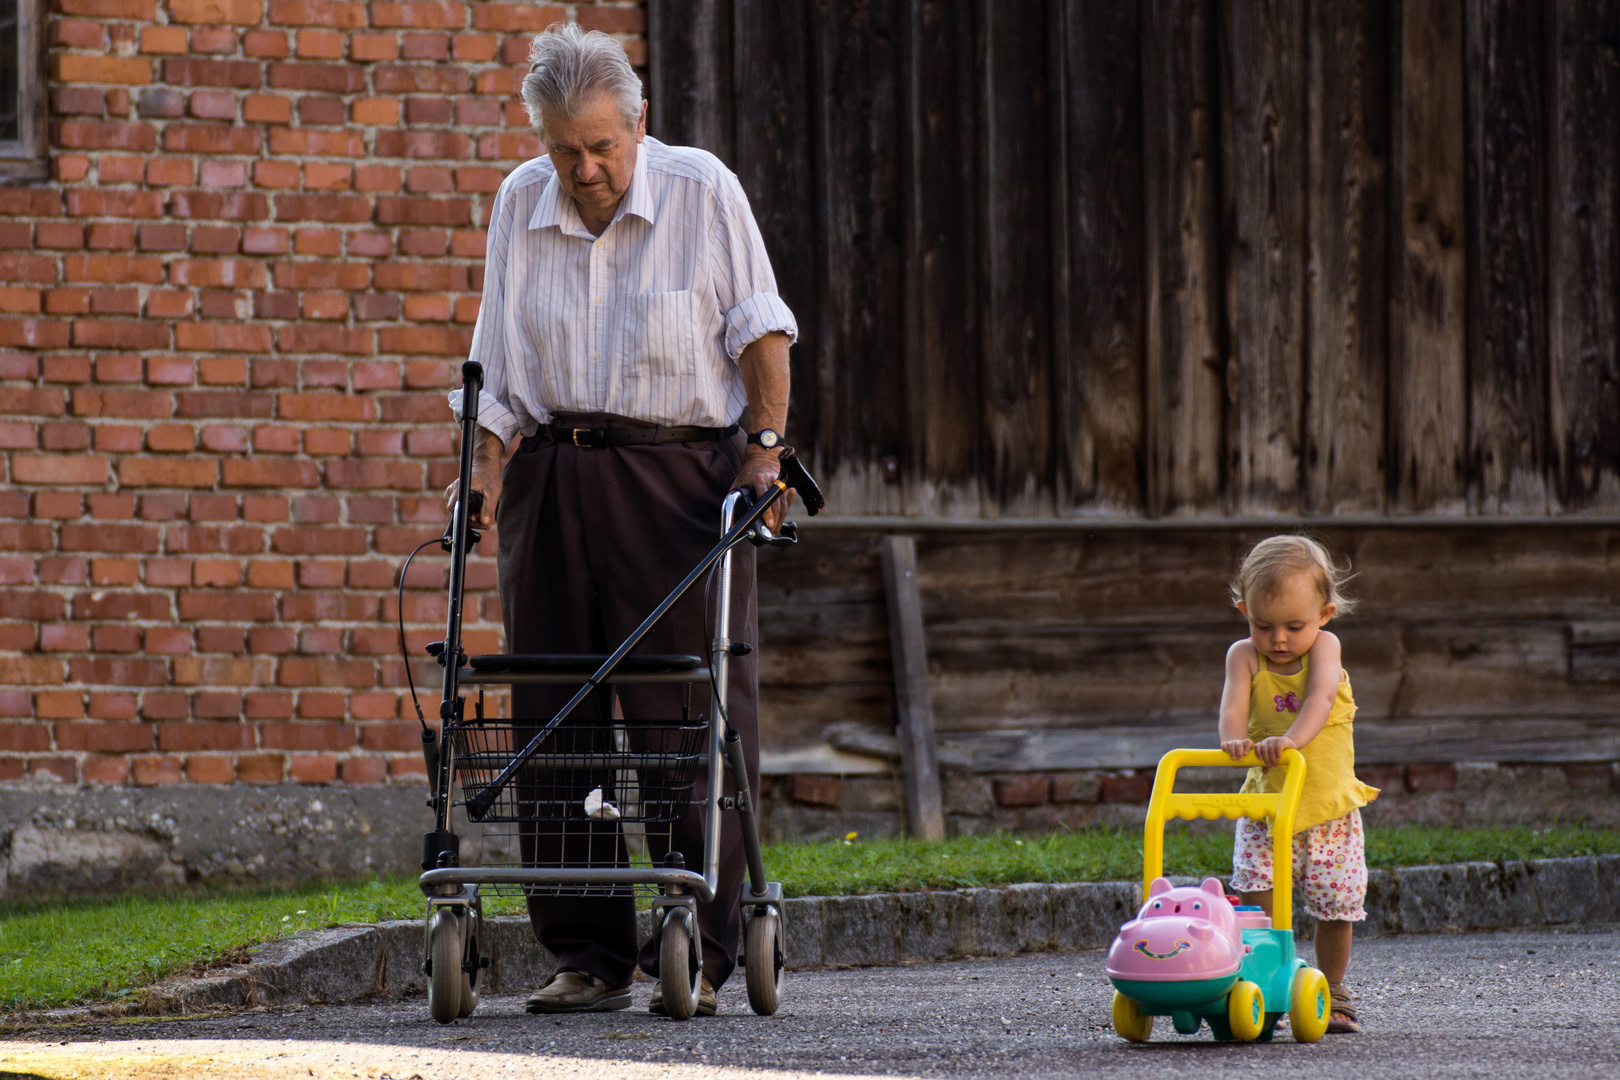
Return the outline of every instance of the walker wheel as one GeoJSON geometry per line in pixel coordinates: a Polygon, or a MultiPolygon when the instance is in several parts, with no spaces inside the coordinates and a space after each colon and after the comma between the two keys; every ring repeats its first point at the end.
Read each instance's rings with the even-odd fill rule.
{"type": "Polygon", "coordinates": [[[781,916],[775,907],[756,910],[744,920],[745,946],[745,979],[750,1006],[756,1014],[766,1016],[774,1014],[779,1007],[781,986],[784,980],[784,934],[781,916]]]}
{"type": "Polygon", "coordinates": [[[1295,1041],[1305,1043],[1315,1042],[1326,1033],[1330,1015],[1330,993],[1328,981],[1320,970],[1306,966],[1296,973],[1291,990],[1290,1026],[1295,1041]]]}
{"type": "Polygon", "coordinates": [[[465,943],[463,951],[462,978],[458,1016],[463,1017],[471,1015],[479,1003],[479,984],[482,975],[480,951],[481,920],[469,909],[460,921],[462,925],[462,938],[465,943]]]}
{"type": "Polygon", "coordinates": [[[664,1011],[673,1020],[687,1020],[695,1015],[699,996],[701,972],[693,954],[692,941],[691,913],[683,908],[670,908],[660,935],[659,983],[664,1011]]]}
{"type": "Polygon", "coordinates": [[[1112,1005],[1112,1018],[1115,1031],[1122,1037],[1130,1041],[1140,1043],[1148,1041],[1151,1035],[1154,1017],[1140,1012],[1137,1003],[1120,992],[1116,990],[1112,1005]]]}
{"type": "Polygon", "coordinates": [[[437,907],[429,918],[427,933],[430,968],[428,983],[428,1004],[433,1019],[442,1024],[450,1023],[461,1015],[461,993],[465,978],[462,969],[462,937],[459,922],[454,912],[448,907],[437,907]]]}
{"type": "Polygon", "coordinates": [[[1264,1028],[1264,1007],[1263,996],[1258,985],[1247,981],[1239,981],[1233,987],[1228,996],[1227,1018],[1232,1038],[1242,1042],[1252,1041],[1258,1037],[1264,1028]]]}

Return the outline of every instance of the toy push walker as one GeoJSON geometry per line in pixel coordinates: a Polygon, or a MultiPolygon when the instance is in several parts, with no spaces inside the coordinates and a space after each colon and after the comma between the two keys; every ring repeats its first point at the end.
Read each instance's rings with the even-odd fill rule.
{"type": "Polygon", "coordinates": [[[1262,764],[1253,753],[1236,762],[1223,751],[1180,749],[1168,752],[1159,763],[1146,820],[1144,839],[1144,904],[1137,917],[1123,925],[1107,956],[1107,972],[1115,988],[1112,1015],[1115,1032],[1133,1042],[1146,1042],[1155,1016],[1169,1015],[1177,1033],[1195,1034],[1207,1020],[1217,1040],[1270,1041],[1279,1018],[1287,1012],[1295,1042],[1314,1042],[1326,1032],[1329,1015],[1329,988],[1325,975],[1296,957],[1291,922],[1293,824],[1304,780],[1305,760],[1297,750],[1285,750],[1279,763],[1287,769],[1282,791],[1276,794],[1173,794],[1175,773],[1184,766],[1252,767],[1262,764]],[[1161,875],[1165,819],[1230,818],[1273,818],[1273,918],[1257,906],[1233,904],[1216,878],[1206,878],[1199,887],[1174,887],[1161,875]]]}

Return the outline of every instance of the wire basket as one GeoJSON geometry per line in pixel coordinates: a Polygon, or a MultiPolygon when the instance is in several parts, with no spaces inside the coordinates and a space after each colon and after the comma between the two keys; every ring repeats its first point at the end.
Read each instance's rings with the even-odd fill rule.
{"type": "MultiPolygon", "coordinates": [[[[673,826],[691,812],[697,769],[707,761],[707,722],[567,721],[549,733],[537,751],[502,790],[488,812],[479,819],[478,862],[483,866],[606,868],[654,866],[670,850],[673,826]]],[[[448,735],[454,754],[454,775],[464,801],[481,793],[544,726],[538,722],[505,721],[449,725],[448,735]]],[[[536,885],[485,887],[487,893],[515,895],[628,895],[657,891],[651,887],[619,885],[536,885]]]]}

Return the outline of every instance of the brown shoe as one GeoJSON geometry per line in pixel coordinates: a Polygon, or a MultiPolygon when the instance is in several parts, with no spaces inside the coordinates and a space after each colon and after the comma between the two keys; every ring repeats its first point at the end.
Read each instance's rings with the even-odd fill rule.
{"type": "Polygon", "coordinates": [[[546,985],[527,999],[526,1010],[531,1013],[549,1013],[611,1011],[627,1008],[631,1003],[631,990],[628,984],[617,989],[582,971],[564,970],[556,973],[546,985]]]}
{"type": "MultiPolygon", "coordinates": [[[[711,1016],[716,1015],[717,1005],[717,996],[715,988],[711,985],[706,975],[701,975],[696,1015],[711,1016]]],[[[661,981],[655,987],[649,1003],[649,1012],[654,1015],[667,1015],[663,1002],[661,981]]]]}
{"type": "Polygon", "coordinates": [[[1325,1033],[1359,1033],[1360,1030],[1352,995],[1341,984],[1330,986],[1330,1016],[1325,1033]]]}

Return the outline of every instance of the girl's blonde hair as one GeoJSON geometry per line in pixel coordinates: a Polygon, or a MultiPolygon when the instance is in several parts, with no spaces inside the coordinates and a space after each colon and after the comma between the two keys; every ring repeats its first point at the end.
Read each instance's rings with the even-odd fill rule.
{"type": "Polygon", "coordinates": [[[1338,615],[1349,614],[1356,602],[1344,594],[1343,587],[1352,576],[1348,562],[1341,568],[1321,543],[1305,535],[1281,535],[1262,540],[1243,559],[1237,574],[1230,583],[1230,595],[1234,604],[1245,603],[1250,596],[1274,594],[1280,587],[1283,581],[1297,573],[1308,573],[1325,603],[1336,605],[1338,615]]]}

